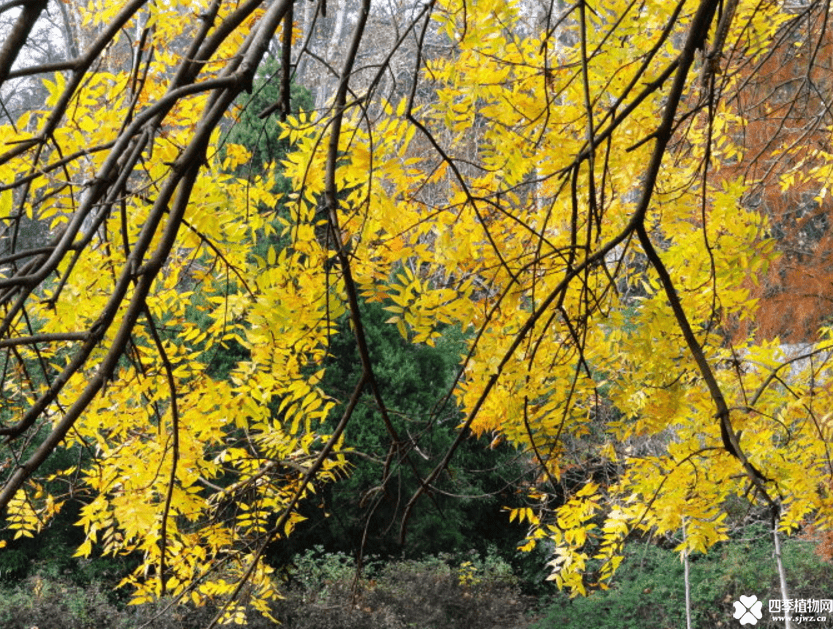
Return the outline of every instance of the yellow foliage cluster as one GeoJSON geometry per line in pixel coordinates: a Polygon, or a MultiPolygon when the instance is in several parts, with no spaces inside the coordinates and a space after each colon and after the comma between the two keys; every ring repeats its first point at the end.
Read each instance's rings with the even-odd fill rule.
{"type": "MultiPolygon", "coordinates": [[[[54,474],[85,500],[79,523],[87,536],[77,553],[142,554],[143,564],[126,580],[139,604],[167,592],[199,602],[236,596],[244,579],[260,608],[277,595],[272,573],[253,549],[264,540],[289,535],[301,519],[296,505],[321,482],[335,481],[346,466],[341,440],[320,429],[337,404],[319,388],[335,321],[353,307],[351,296],[384,303],[401,335],[412,343],[434,343],[445,327],[458,326],[470,339],[453,395],[466,417],[460,430],[499,432],[541,472],[527,488],[530,505],[508,515],[530,526],[525,551],[546,539],[553,546],[552,579],[579,594],[609,579],[621,559],[621,545],[632,532],[688,533],[682,551],[702,551],[727,536],[728,505],[747,496],[779,511],[782,529],[793,529],[810,517],[827,524],[831,511],[830,405],[827,331],[795,361],[778,343],[730,339],[726,326],[756,313],[749,289],[775,255],[765,216],[741,202],[755,181],[722,176],[715,156],[731,161],[746,151],[733,129],[742,115],[696,80],[701,12],[715,3],[609,2],[594,11],[581,2],[556,26],[529,28],[521,6],[499,0],[436,0],[429,27],[452,45],[420,66],[417,78],[433,95],[418,102],[413,95],[338,110],[339,126],[320,112],[289,116],[281,129],[294,150],[249,181],[228,174],[250,157],[245,147],[223,143],[213,82],[238,89],[243,79],[223,72],[278,9],[253,12],[222,42],[196,82],[171,88],[170,69],[186,62],[172,53],[152,60],[140,85],[128,72],[91,71],[80,89],[60,71],[48,80],[45,107],[0,128],[0,210],[7,221],[15,211],[48,225],[55,244],[70,239],[59,260],[38,281],[15,283],[22,267],[7,260],[0,269],[2,332],[11,365],[3,381],[3,429],[14,438],[34,427],[33,443],[84,451],[86,463],[54,474]],[[232,345],[246,350],[225,379],[211,374],[212,358],[232,345]],[[291,181],[292,193],[278,200],[272,192],[279,171],[291,181]],[[119,179],[110,196],[87,200],[119,179]],[[118,170],[135,150],[135,170],[118,170]],[[583,574],[598,563],[594,584],[583,574]],[[338,198],[325,217],[324,198],[338,198]],[[66,100],[58,124],[51,112],[66,100]]],[[[753,63],[788,18],[773,5],[741,1],[730,35],[735,42],[719,93],[740,89],[744,64],[753,63]]],[[[17,473],[8,459],[7,522],[17,536],[37,533],[69,497],[17,473]]],[[[143,24],[164,42],[182,33],[181,17],[195,5],[151,4],[143,24]]],[[[108,24],[121,8],[94,2],[84,19],[108,24]]],[[[230,606],[224,618],[239,621],[243,608],[230,606]]],[[[238,9],[220,2],[220,22],[238,9]]]]}
{"type": "MultiPolygon", "coordinates": [[[[742,118],[726,97],[710,110],[708,88],[695,78],[703,59],[684,57],[685,37],[696,37],[697,5],[614,2],[568,19],[574,27],[566,37],[506,26],[520,23],[519,8],[504,2],[448,2],[435,5],[436,28],[454,43],[452,53],[427,59],[419,80],[432,87],[432,101],[384,103],[371,125],[359,112],[347,119],[338,178],[350,191],[338,206],[352,254],[354,279],[367,299],[384,300],[404,339],[429,344],[443,324],[471,330],[472,339],[454,395],[468,417],[462,426],[477,434],[498,431],[541,468],[541,485],[529,489],[532,507],[512,510],[509,516],[531,526],[524,551],[546,538],[554,544],[553,579],[577,593],[585,593],[590,562],[598,564],[596,587],[604,585],[620,562],[622,542],[633,533],[674,534],[686,526],[686,541],[679,551],[704,551],[728,535],[727,509],[750,496],[765,509],[778,509],[782,529],[792,529],[808,518],[829,519],[831,460],[818,411],[830,393],[826,379],[827,343],[806,347],[818,357],[788,379],[783,378],[780,343],[731,339],[726,326],[755,316],[756,303],[749,294],[776,254],[765,215],[742,202],[756,181],[721,174],[721,160],[734,161],[747,150],[734,128],[742,118]],[[660,121],[670,106],[667,84],[686,62],[668,136],[660,143],[660,121]],[[576,468],[584,469],[587,483],[566,485],[566,497],[551,494],[576,468]],[[608,482],[598,482],[591,470],[608,467],[616,470],[608,482]],[[724,417],[741,451],[722,435],[724,417]]],[[[733,48],[729,68],[741,68],[758,58],[790,17],[774,5],[741,2],[729,36],[746,46],[733,48]]],[[[313,187],[325,150],[310,131],[293,160],[296,188],[313,187]]],[[[722,95],[742,88],[743,72],[727,68],[719,81],[722,95]]]]}

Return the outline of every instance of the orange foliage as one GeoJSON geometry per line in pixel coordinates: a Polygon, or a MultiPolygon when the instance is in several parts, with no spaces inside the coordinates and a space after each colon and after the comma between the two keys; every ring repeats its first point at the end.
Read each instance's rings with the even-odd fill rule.
{"type": "MultiPolygon", "coordinates": [[[[833,42],[827,14],[811,12],[783,28],[777,46],[755,66],[746,67],[738,95],[739,109],[745,120],[735,130],[740,144],[746,147],[743,157],[734,164],[724,164],[719,170],[731,177],[742,176],[748,181],[758,181],[744,200],[745,205],[761,208],[770,219],[770,236],[776,240],[780,255],[753,289],[753,297],[759,299],[760,307],[754,323],[759,339],[779,337],[785,342],[813,342],[833,303],[833,221],[833,201],[827,193],[828,184],[823,173],[815,172],[824,166],[823,157],[808,157],[808,147],[817,147],[825,153],[832,154],[830,125],[833,120],[830,95],[833,84],[830,64],[833,42]]],[[[737,325],[738,338],[750,331],[747,323],[737,325]]]]}

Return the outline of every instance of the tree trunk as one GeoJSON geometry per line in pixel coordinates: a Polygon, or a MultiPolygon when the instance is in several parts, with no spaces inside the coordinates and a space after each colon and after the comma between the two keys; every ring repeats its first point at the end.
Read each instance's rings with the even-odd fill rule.
{"type": "Polygon", "coordinates": [[[782,560],[780,540],[778,532],[778,516],[776,513],[773,518],[773,536],[775,553],[775,557],[779,578],[781,597],[783,602],[782,607],[784,614],[784,623],[785,629],[791,629],[792,627],[789,609],[787,603],[789,599],[788,589],[785,572],[782,560]]]}

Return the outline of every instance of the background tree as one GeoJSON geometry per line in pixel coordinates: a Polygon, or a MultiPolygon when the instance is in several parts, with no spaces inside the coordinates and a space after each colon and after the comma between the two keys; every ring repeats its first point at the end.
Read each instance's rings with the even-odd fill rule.
{"type": "MultiPolygon", "coordinates": [[[[754,66],[754,72],[745,69],[743,85],[738,91],[740,119],[732,123],[736,133],[743,133],[748,149],[720,166],[728,177],[741,177],[754,183],[745,194],[744,203],[757,209],[769,218],[769,234],[780,254],[752,292],[760,303],[755,334],[762,338],[778,338],[787,343],[798,344],[816,341],[821,326],[828,322],[830,298],[830,201],[828,197],[829,168],[825,156],[830,153],[829,129],[832,114],[826,100],[830,90],[825,62],[816,61],[826,58],[831,46],[826,15],[821,6],[812,4],[804,6],[795,5],[785,9],[792,17],[779,33],[772,47],[754,66]],[[821,149],[817,154],[806,149],[811,145],[821,149]]],[[[741,334],[750,333],[748,326],[740,325],[741,334]]]]}
{"type": "MultiPolygon", "coordinates": [[[[269,561],[284,560],[290,554],[320,546],[335,552],[348,551],[354,555],[397,556],[403,552],[416,557],[439,552],[453,553],[464,547],[484,553],[497,545],[509,557],[524,530],[500,522],[500,510],[513,499],[514,488],[524,474],[519,453],[504,447],[495,452],[473,441],[449,472],[438,492],[414,516],[412,537],[404,547],[398,542],[397,522],[409,495],[415,490],[419,474],[428,473],[455,435],[460,412],[450,400],[443,415],[432,418],[428,412],[444,396],[454,379],[463,341],[458,331],[447,329],[437,347],[413,346],[400,336],[395,327],[384,324],[389,314],[378,304],[365,304],[361,312],[373,352],[379,386],[385,391],[392,420],[402,434],[407,434],[407,447],[413,452],[408,464],[401,463],[394,489],[380,488],[379,481],[384,460],[377,458],[388,440],[383,425],[374,414],[372,397],[365,392],[345,433],[351,446],[349,475],[335,486],[323,489],[321,504],[304,510],[308,523],[269,561]]],[[[278,112],[263,116],[281,102],[278,62],[267,60],[256,78],[251,96],[243,96],[241,114],[227,135],[228,142],[244,146],[250,153],[249,163],[238,165],[236,175],[250,178],[282,160],[290,146],[286,138],[279,138],[278,112]]],[[[331,356],[321,388],[334,399],[346,399],[350,393],[343,386],[359,378],[360,366],[355,363],[356,346],[347,317],[342,317],[328,348],[331,356]]],[[[228,369],[247,352],[238,345],[212,357],[211,369],[228,369]]],[[[292,104],[303,112],[312,108],[308,91],[292,83],[292,104]]],[[[264,258],[270,246],[286,247],[289,243],[285,238],[274,241],[263,239],[251,251],[264,258]]],[[[287,193],[290,182],[278,175],[275,193],[287,193]]],[[[334,427],[342,408],[336,405],[327,423],[334,427]]],[[[286,219],[288,209],[279,206],[270,209],[286,219]]]]}
{"type": "MultiPolygon", "coordinates": [[[[345,439],[357,453],[347,458],[352,462],[349,478],[326,488],[325,506],[330,515],[322,525],[327,531],[310,531],[316,542],[332,549],[367,554],[420,556],[465,548],[485,553],[491,547],[499,547],[507,556],[525,532],[502,521],[501,510],[515,500],[514,493],[525,472],[520,453],[506,446],[489,450],[482,441],[468,440],[440,480],[434,486],[431,496],[411,518],[412,533],[403,548],[398,536],[401,512],[420,481],[444,455],[455,436],[461,413],[449,400],[442,409],[438,407],[454,378],[463,340],[458,330],[445,330],[434,347],[409,345],[393,326],[384,324],[389,314],[378,303],[362,306],[362,317],[374,361],[376,378],[387,402],[389,414],[409,456],[396,464],[395,481],[385,486],[380,484],[385,462],[378,454],[387,450],[388,435],[378,417],[373,397],[365,393],[355,412],[355,419],[345,432],[345,439]]],[[[355,342],[347,328],[334,338],[330,350],[334,357],[321,386],[337,399],[345,399],[344,383],[353,381],[360,366],[355,363],[355,342]]]]}

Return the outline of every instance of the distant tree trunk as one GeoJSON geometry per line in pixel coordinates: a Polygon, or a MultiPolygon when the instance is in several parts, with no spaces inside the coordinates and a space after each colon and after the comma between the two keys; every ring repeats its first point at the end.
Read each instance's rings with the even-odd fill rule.
{"type": "MultiPolygon", "coordinates": [[[[329,63],[336,58],[336,52],[343,43],[342,41],[345,18],[348,2],[344,0],[339,2],[336,10],[335,23],[332,33],[325,52],[325,58],[329,63]]],[[[320,81],[320,85],[316,95],[316,101],[315,106],[319,111],[325,107],[327,98],[331,96],[333,92],[331,88],[335,85],[337,77],[324,73],[320,81]]]]}
{"type": "Polygon", "coordinates": [[[779,578],[781,596],[783,603],[782,608],[784,612],[784,623],[785,629],[791,629],[792,625],[789,609],[787,603],[789,596],[785,572],[782,560],[780,540],[778,532],[778,525],[779,517],[777,511],[773,516],[773,536],[775,553],[775,557],[779,578]]]}
{"type": "Polygon", "coordinates": [[[67,7],[64,2],[58,1],[57,5],[61,14],[63,34],[66,46],[66,54],[69,59],[77,59],[80,55],[78,41],[80,34],[77,25],[77,17],[71,16],[67,7]]]}
{"type": "MultiPolygon", "coordinates": [[[[688,548],[686,548],[683,553],[684,575],[685,599],[686,623],[686,629],[692,629],[691,612],[690,570],[689,553],[688,548]]],[[[686,530],[683,526],[683,535],[684,543],[687,539],[686,530]]]]}

